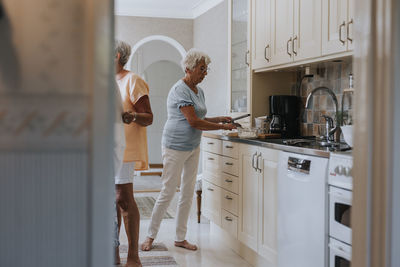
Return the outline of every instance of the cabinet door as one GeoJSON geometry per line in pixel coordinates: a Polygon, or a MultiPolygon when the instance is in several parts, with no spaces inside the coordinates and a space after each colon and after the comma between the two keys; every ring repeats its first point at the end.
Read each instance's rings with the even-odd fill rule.
{"type": "Polygon", "coordinates": [[[258,187],[259,189],[258,180],[259,174],[254,167],[257,154],[257,147],[248,145],[241,145],[240,150],[240,154],[239,198],[239,225],[238,238],[247,246],[257,252],[258,228],[258,187]]]}
{"type": "Polygon", "coordinates": [[[230,108],[231,112],[248,112],[248,94],[250,71],[250,60],[249,41],[249,0],[231,0],[231,15],[230,13],[231,20],[230,22],[231,26],[231,38],[230,42],[231,48],[231,71],[230,75],[231,79],[230,102],[230,108]]]}
{"type": "Polygon", "coordinates": [[[294,23],[293,46],[294,61],[318,57],[321,56],[321,26],[322,22],[321,11],[321,0],[295,0],[294,13],[294,23]]]}
{"type": "Polygon", "coordinates": [[[271,0],[253,0],[252,3],[252,68],[257,69],[267,67],[271,64],[271,19],[272,17],[271,0]]]}
{"type": "Polygon", "coordinates": [[[353,35],[354,21],[354,0],[348,0],[348,12],[347,31],[347,49],[348,51],[352,51],[354,48],[354,44],[353,46],[354,40],[353,41],[354,33],[353,35]]]}
{"type": "Polygon", "coordinates": [[[211,221],[220,226],[221,224],[221,188],[210,183],[204,180],[202,182],[203,184],[202,189],[203,187],[202,209],[202,214],[211,221]]]}
{"type": "Polygon", "coordinates": [[[327,55],[346,51],[347,47],[346,46],[346,32],[347,12],[348,0],[323,0],[322,3],[322,43],[322,54],[327,55]]]}
{"type": "Polygon", "coordinates": [[[272,0],[271,6],[272,14],[272,41],[271,62],[275,65],[286,63],[293,61],[292,45],[293,23],[293,0],[272,0]]]}
{"type": "Polygon", "coordinates": [[[258,253],[275,265],[277,261],[277,194],[277,164],[279,152],[277,150],[265,149],[261,149],[261,156],[258,162],[261,170],[259,189],[259,228],[258,253]]]}

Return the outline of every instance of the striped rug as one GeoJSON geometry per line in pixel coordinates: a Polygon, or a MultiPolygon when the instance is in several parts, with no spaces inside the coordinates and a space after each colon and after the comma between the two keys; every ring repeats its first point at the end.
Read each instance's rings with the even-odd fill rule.
{"type": "MultiPolygon", "coordinates": [[[[154,243],[152,251],[139,251],[139,254],[143,267],[147,266],[158,267],[173,267],[178,265],[174,258],[170,255],[166,246],[162,243],[154,243]]],[[[128,249],[127,245],[121,245],[120,247],[121,265],[119,266],[123,266],[126,264],[126,260],[128,249]]]]}
{"type": "MultiPolygon", "coordinates": [[[[143,196],[145,197],[135,197],[135,200],[137,204],[139,211],[141,220],[146,220],[151,219],[151,216],[154,205],[156,201],[157,200],[153,197],[143,196]]],[[[167,211],[164,216],[163,218],[166,219],[170,219],[175,218],[167,211]]]]}

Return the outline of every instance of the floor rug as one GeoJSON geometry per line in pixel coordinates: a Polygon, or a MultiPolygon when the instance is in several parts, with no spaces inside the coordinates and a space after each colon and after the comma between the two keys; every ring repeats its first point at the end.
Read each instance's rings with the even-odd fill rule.
{"type": "MultiPolygon", "coordinates": [[[[158,267],[173,267],[178,265],[174,258],[170,255],[166,246],[162,243],[154,243],[152,251],[139,251],[139,256],[143,267],[147,266],[158,267]]],[[[127,245],[121,245],[120,248],[121,262],[120,266],[124,266],[126,262],[126,258],[128,249],[127,245]]]]}
{"type": "MultiPolygon", "coordinates": [[[[152,197],[145,196],[143,197],[135,197],[135,200],[137,204],[140,214],[140,219],[146,220],[151,218],[152,211],[156,200],[154,199],[156,198],[152,197]]],[[[164,216],[163,218],[166,219],[171,219],[174,217],[167,211],[164,216]]]]}

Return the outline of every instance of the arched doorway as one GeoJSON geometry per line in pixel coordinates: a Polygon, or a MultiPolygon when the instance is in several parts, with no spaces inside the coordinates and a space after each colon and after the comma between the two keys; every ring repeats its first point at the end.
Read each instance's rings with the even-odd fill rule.
{"type": "Polygon", "coordinates": [[[132,51],[132,55],[126,66],[134,72],[139,74],[149,84],[150,90],[149,96],[154,116],[153,124],[147,128],[149,155],[149,162],[152,164],[158,164],[162,163],[161,154],[161,139],[163,128],[167,118],[166,101],[170,88],[181,78],[185,75],[180,65],[180,61],[187,51],[176,41],[170,37],[156,35],[147,37],[143,39],[133,46],[132,51]]]}

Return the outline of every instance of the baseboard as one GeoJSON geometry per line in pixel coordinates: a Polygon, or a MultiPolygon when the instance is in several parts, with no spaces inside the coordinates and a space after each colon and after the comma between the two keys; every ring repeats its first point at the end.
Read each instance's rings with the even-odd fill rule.
{"type": "Polygon", "coordinates": [[[211,222],[210,223],[210,236],[218,240],[222,241],[224,245],[230,248],[241,257],[250,264],[255,267],[277,267],[272,264],[262,257],[257,253],[229,234],[219,226],[211,222]]]}

